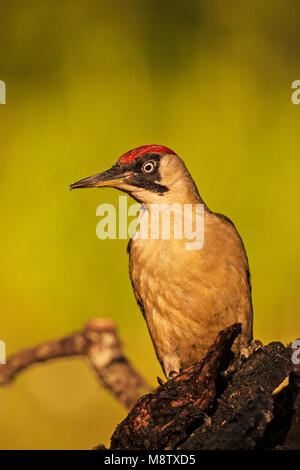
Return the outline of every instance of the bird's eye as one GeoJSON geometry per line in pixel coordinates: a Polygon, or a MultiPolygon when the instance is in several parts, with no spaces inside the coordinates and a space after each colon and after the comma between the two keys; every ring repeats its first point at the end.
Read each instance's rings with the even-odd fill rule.
{"type": "Polygon", "coordinates": [[[143,172],[148,173],[152,173],[155,169],[155,163],[151,161],[149,161],[145,163],[142,168],[143,172]]]}

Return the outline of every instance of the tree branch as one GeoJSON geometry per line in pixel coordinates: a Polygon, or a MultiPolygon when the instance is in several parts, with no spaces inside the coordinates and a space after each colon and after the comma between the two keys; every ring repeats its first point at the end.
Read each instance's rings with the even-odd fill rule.
{"type": "MultiPolygon", "coordinates": [[[[82,330],[57,340],[44,343],[11,356],[5,365],[0,365],[0,386],[9,383],[23,370],[38,363],[70,356],[83,356],[95,371],[102,384],[124,405],[131,410],[126,418],[117,427],[111,439],[111,450],[147,449],[152,450],[205,450],[228,449],[300,449],[300,366],[297,353],[294,359],[292,345],[286,347],[278,342],[274,342],[257,350],[245,361],[237,367],[230,368],[231,374],[224,374],[232,360],[231,346],[236,336],[240,333],[241,325],[235,324],[220,332],[215,342],[201,361],[185,369],[153,391],[144,379],[137,372],[123,354],[121,343],[117,334],[116,327],[112,320],[99,318],[89,321],[82,330]],[[289,384],[280,389],[279,386],[289,377],[289,384]]],[[[106,448],[102,445],[98,445],[98,451],[106,448]]]]}
{"type": "Polygon", "coordinates": [[[117,334],[115,323],[109,319],[98,318],[89,321],[86,325],[83,330],[57,340],[46,342],[32,348],[21,351],[9,357],[6,365],[0,365],[0,385],[4,385],[10,382],[22,371],[35,364],[55,359],[73,356],[84,356],[95,371],[103,386],[108,390],[127,408],[131,408],[140,396],[152,390],[150,386],[138,372],[133,367],[127,358],[123,355],[121,343],[117,334]]]}

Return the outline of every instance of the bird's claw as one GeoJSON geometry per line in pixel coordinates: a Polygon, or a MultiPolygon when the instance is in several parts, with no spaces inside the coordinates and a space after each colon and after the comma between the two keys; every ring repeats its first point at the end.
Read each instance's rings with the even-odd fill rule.
{"type": "Polygon", "coordinates": [[[251,344],[247,347],[241,349],[239,357],[229,365],[227,369],[220,374],[225,378],[237,372],[241,369],[243,362],[245,362],[256,350],[260,348],[265,352],[265,348],[263,344],[260,340],[252,340],[251,344]]]}
{"type": "MultiPolygon", "coordinates": [[[[168,380],[175,377],[180,373],[174,370],[172,370],[168,373],[167,377],[167,381],[168,380]]],[[[158,376],[157,377],[157,381],[160,386],[164,385],[165,382],[158,376]]]]}
{"type": "Polygon", "coordinates": [[[240,358],[241,362],[243,362],[249,358],[249,356],[253,354],[256,350],[260,348],[264,351],[265,351],[265,349],[263,343],[259,340],[252,340],[250,346],[246,347],[241,349],[240,354],[240,358]]]}
{"type": "Polygon", "coordinates": [[[174,370],[171,370],[168,375],[168,379],[170,379],[175,377],[180,373],[174,370]]]}

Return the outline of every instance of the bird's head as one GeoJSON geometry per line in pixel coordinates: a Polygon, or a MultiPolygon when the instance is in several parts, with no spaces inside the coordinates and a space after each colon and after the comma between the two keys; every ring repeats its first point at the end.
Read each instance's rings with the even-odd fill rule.
{"type": "Polygon", "coordinates": [[[157,145],[145,145],[129,151],[121,156],[116,163],[110,169],[79,181],[71,185],[69,189],[100,187],[113,187],[127,193],[139,202],[145,205],[159,203],[192,203],[196,201],[200,198],[195,184],[183,161],[170,149],[166,147],[157,145]]]}

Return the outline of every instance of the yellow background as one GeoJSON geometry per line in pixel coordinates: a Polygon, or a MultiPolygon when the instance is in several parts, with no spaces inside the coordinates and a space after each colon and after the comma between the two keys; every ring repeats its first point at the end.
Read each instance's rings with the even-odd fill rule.
{"type": "MultiPolygon", "coordinates": [[[[89,318],[98,316],[111,317],[117,321],[127,356],[152,384],[161,373],[142,317],[135,303],[127,271],[126,240],[99,241],[96,237],[96,207],[103,202],[118,203],[118,193],[112,189],[69,192],[68,185],[79,179],[109,168],[122,153],[139,145],[155,143],[169,146],[182,156],[195,179],[202,197],[212,210],[224,213],[234,221],[245,243],[252,273],[255,316],[254,335],[265,342],[276,340],[287,342],[299,337],[299,254],[299,139],[300,107],[291,103],[291,83],[300,77],[300,3],[296,0],[251,1],[148,0],[14,1],[1,3],[0,24],[0,77],[7,85],[7,105],[0,105],[1,303],[0,339],[6,342],[8,354],[81,328],[89,318]]],[[[92,371],[79,359],[69,359],[34,367],[17,378],[10,387],[0,389],[0,445],[2,449],[86,449],[102,442],[107,443],[116,425],[125,415],[124,409],[100,387],[92,371]]]]}

